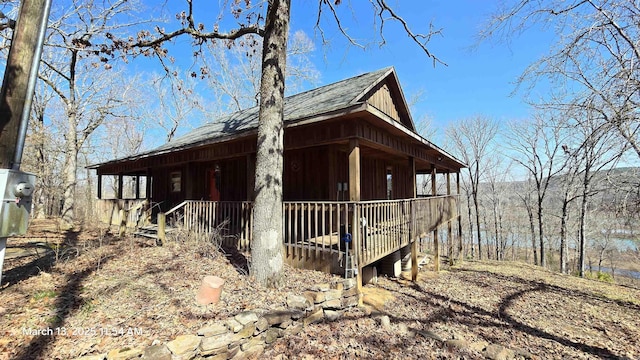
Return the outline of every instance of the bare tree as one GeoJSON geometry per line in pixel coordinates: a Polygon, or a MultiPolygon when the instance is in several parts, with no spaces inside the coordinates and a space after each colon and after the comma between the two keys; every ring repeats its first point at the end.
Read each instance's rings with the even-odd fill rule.
{"type": "Polygon", "coordinates": [[[478,250],[478,258],[482,259],[482,241],[479,202],[479,185],[485,173],[488,162],[488,156],[492,153],[495,139],[497,132],[497,124],[492,120],[486,117],[480,116],[463,120],[447,128],[446,134],[455,148],[457,154],[468,166],[467,170],[471,193],[475,211],[476,229],[478,250]]]}
{"type": "MultiPolygon", "coordinates": [[[[184,35],[193,37],[197,55],[205,43],[220,41],[233,46],[233,41],[256,35],[263,38],[262,50],[257,153],[256,161],[254,217],[251,272],[261,284],[276,286],[280,284],[283,270],[282,239],[282,211],[283,115],[288,37],[290,16],[290,0],[270,0],[255,6],[250,2],[240,2],[236,1],[229,3],[231,14],[242,24],[237,28],[226,31],[220,31],[220,17],[214,24],[211,30],[207,31],[204,24],[196,22],[192,1],[186,0],[186,9],[176,16],[181,23],[178,29],[168,32],[157,26],[154,32],[142,32],[138,38],[126,40],[111,36],[115,47],[126,50],[129,55],[141,54],[155,56],[162,60],[167,58],[167,49],[162,47],[171,40],[184,35]]],[[[440,32],[430,27],[428,34],[418,34],[413,32],[405,21],[383,0],[371,0],[377,22],[383,43],[384,39],[382,31],[386,22],[397,21],[402,25],[405,31],[434,62],[438,60],[428,49],[426,44],[434,34],[440,32]]],[[[318,1],[318,25],[323,14],[330,14],[339,31],[353,43],[355,43],[341,23],[336,8],[341,2],[325,1],[318,1]]]]}
{"type": "Polygon", "coordinates": [[[564,141],[562,137],[561,128],[553,125],[554,118],[544,119],[540,116],[536,116],[532,121],[515,122],[510,124],[510,131],[508,135],[508,145],[513,152],[512,159],[518,164],[525,169],[528,175],[533,182],[535,193],[535,206],[537,218],[538,234],[538,243],[540,255],[540,266],[546,266],[544,224],[544,203],[550,183],[562,169],[562,164],[558,165],[558,155],[564,141]]]}
{"type": "Polygon", "coordinates": [[[580,198],[581,196],[579,215],[579,251],[580,255],[579,270],[580,276],[584,276],[585,264],[585,256],[587,216],[588,212],[587,206],[590,198],[600,190],[593,187],[594,178],[603,171],[615,166],[621,155],[625,146],[621,144],[613,139],[612,133],[607,131],[600,117],[592,111],[578,112],[576,121],[578,126],[573,127],[579,134],[580,143],[575,155],[578,159],[580,168],[579,174],[580,180],[580,198]]]}
{"type": "Polygon", "coordinates": [[[518,0],[510,6],[498,9],[481,35],[485,38],[513,39],[516,34],[541,28],[554,30],[556,40],[549,53],[530,65],[519,80],[520,84],[528,83],[533,87],[540,79],[552,82],[550,98],[540,100],[538,105],[563,111],[579,106],[585,111],[596,113],[606,126],[625,142],[640,158],[640,119],[636,110],[640,101],[640,25],[640,5],[637,1],[617,0],[518,0]],[[572,89],[562,93],[561,89],[572,89]]]}
{"type": "Polygon", "coordinates": [[[78,162],[78,155],[86,140],[107,118],[112,117],[123,102],[122,86],[115,86],[112,80],[117,78],[116,74],[109,70],[113,65],[107,62],[113,57],[113,53],[106,47],[100,47],[93,44],[100,42],[106,32],[115,32],[134,24],[120,21],[124,13],[131,14],[135,8],[135,2],[124,0],[85,3],[76,0],[68,7],[57,7],[52,10],[39,77],[55,96],[49,103],[47,112],[54,111],[48,116],[62,121],[57,124],[64,128],[62,149],[64,160],[63,172],[60,176],[63,182],[62,219],[71,224],[75,219],[75,197],[78,162]],[[63,108],[62,114],[56,112],[59,104],[63,108]]]}

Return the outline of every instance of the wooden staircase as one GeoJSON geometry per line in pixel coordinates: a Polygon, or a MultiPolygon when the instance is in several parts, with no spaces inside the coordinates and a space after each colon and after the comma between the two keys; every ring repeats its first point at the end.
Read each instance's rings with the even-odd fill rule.
{"type": "MultiPolygon", "coordinates": [[[[150,224],[145,226],[140,227],[132,234],[135,236],[153,239],[159,244],[160,240],[158,234],[158,224],[150,224]]],[[[165,233],[169,233],[177,229],[170,227],[165,227],[165,233]]]]}

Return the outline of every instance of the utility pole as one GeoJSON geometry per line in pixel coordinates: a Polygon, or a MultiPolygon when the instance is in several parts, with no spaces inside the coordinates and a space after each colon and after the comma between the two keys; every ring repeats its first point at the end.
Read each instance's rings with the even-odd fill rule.
{"type": "Polygon", "coordinates": [[[7,238],[11,236],[22,235],[26,233],[32,201],[32,196],[35,185],[35,175],[20,171],[20,167],[28,125],[32,102],[51,4],[51,0],[22,0],[18,19],[14,30],[0,94],[0,193],[2,200],[0,207],[0,285],[2,277],[2,270],[5,254],[7,238]]]}

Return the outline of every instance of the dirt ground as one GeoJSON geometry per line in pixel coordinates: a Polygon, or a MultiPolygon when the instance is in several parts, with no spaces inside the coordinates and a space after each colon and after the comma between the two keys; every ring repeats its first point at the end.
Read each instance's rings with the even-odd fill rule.
{"type": "MultiPolygon", "coordinates": [[[[282,308],[288,293],[301,293],[317,283],[339,281],[337,277],[317,272],[287,268],[284,287],[276,291],[257,286],[247,274],[246,260],[241,254],[223,253],[208,242],[174,242],[158,248],[149,241],[114,237],[104,230],[62,231],[53,222],[35,223],[30,227],[31,238],[10,239],[0,299],[0,359],[68,359],[87,354],[99,354],[114,348],[150,345],[154,341],[168,341],[178,335],[193,333],[205,325],[249,309],[282,308]],[[215,275],[226,279],[221,300],[217,305],[200,306],[193,300],[204,275],[215,275]]],[[[365,299],[371,305],[349,311],[337,322],[310,325],[300,334],[281,339],[264,354],[264,358],[297,359],[405,358],[480,359],[501,353],[513,358],[549,359],[566,358],[640,358],[640,289],[556,274],[534,266],[507,262],[467,262],[436,274],[425,268],[416,283],[380,277],[377,286],[367,285],[365,299]]]]}

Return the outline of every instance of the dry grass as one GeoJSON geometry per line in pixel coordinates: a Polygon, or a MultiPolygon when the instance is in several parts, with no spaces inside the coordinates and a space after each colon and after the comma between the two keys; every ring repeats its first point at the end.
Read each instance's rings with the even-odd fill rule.
{"type": "MultiPolygon", "coordinates": [[[[162,247],[153,246],[151,241],[127,238],[119,239],[99,231],[79,236],[74,240],[66,239],[67,248],[80,249],[78,258],[60,261],[47,270],[20,280],[14,279],[12,269],[28,265],[35,257],[7,261],[4,268],[13,281],[5,281],[0,296],[0,359],[64,359],[77,357],[84,354],[105,352],[116,347],[130,347],[150,345],[154,340],[167,341],[180,334],[194,333],[209,322],[227,318],[247,309],[284,307],[288,293],[302,293],[310,284],[333,281],[331,276],[317,272],[305,272],[288,268],[285,275],[285,286],[277,291],[261,288],[249,277],[241,254],[225,254],[213,243],[207,243],[207,239],[187,240],[183,235],[162,247]],[[194,300],[202,278],[207,275],[215,275],[225,279],[221,300],[217,305],[200,306],[194,300]],[[28,336],[24,330],[53,329],[55,335],[28,336]],[[61,334],[63,328],[67,334],[61,334]]],[[[16,246],[28,240],[10,241],[9,246],[16,246]]]]}
{"type": "MultiPolygon", "coordinates": [[[[284,287],[276,291],[257,286],[247,274],[241,254],[224,254],[207,239],[190,239],[184,234],[162,247],[132,238],[118,239],[99,229],[81,232],[59,230],[36,222],[31,228],[38,240],[59,251],[19,258],[5,261],[5,282],[0,292],[0,359],[65,359],[91,353],[102,353],[114,348],[150,345],[154,340],[167,341],[179,334],[193,333],[203,326],[247,309],[282,307],[288,294],[301,293],[315,283],[338,281],[335,277],[317,272],[287,269],[284,287]],[[204,275],[217,275],[226,280],[221,300],[217,305],[200,306],[193,300],[204,275]],[[66,334],[32,336],[24,330],[55,329],[66,329],[66,334]],[[52,265],[55,254],[62,259],[52,265]]],[[[519,351],[520,358],[640,358],[640,290],[557,274],[534,266],[505,262],[467,262],[438,274],[423,270],[417,283],[382,278],[378,285],[379,297],[372,314],[359,309],[347,312],[340,321],[311,326],[299,335],[279,340],[264,357],[299,358],[483,358],[481,344],[494,343],[519,351]],[[468,346],[454,347],[427,334],[446,339],[463,339],[468,346]],[[391,327],[380,326],[380,315],[389,315],[391,327]]],[[[9,246],[26,246],[32,239],[9,239],[9,246]]]]}

